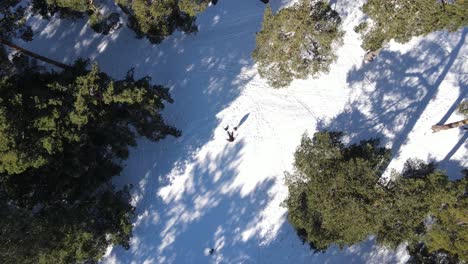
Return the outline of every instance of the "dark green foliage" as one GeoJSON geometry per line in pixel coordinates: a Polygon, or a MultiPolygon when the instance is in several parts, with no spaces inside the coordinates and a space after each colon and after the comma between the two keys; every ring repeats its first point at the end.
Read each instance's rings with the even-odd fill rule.
{"type": "Polygon", "coordinates": [[[176,30],[180,30],[189,33],[197,32],[197,27],[195,24],[196,15],[204,10],[208,5],[210,1],[204,0],[163,0],[157,1],[135,0],[115,0],[116,2],[129,17],[129,27],[135,31],[138,37],[147,37],[150,42],[155,44],[159,43],[176,30]]]}
{"type": "Polygon", "coordinates": [[[46,18],[58,13],[61,18],[74,19],[87,16],[90,27],[98,33],[107,34],[114,28],[117,28],[119,15],[115,13],[105,16],[101,13],[98,6],[94,4],[95,0],[32,0],[32,11],[39,14],[46,18]],[[116,22],[115,16],[117,16],[117,20],[116,22]]]}
{"type": "Polygon", "coordinates": [[[427,164],[419,160],[408,160],[402,173],[393,175],[393,180],[384,186],[380,182],[380,174],[390,159],[389,150],[378,147],[378,140],[368,140],[346,147],[341,141],[342,134],[334,132],[317,132],[312,139],[305,135],[295,153],[294,173],[286,173],[286,181],[289,191],[289,196],[285,202],[289,212],[288,219],[296,229],[300,238],[316,250],[325,250],[331,245],[348,246],[364,240],[371,235],[375,235],[378,244],[393,248],[404,242],[408,242],[410,251],[414,256],[411,262],[427,261],[467,259],[468,239],[468,221],[467,178],[451,182],[446,175],[436,170],[434,164],[427,164]]]}
{"type": "Polygon", "coordinates": [[[25,7],[17,6],[20,0],[2,0],[0,3],[0,39],[7,40],[9,41],[13,38],[20,38],[26,41],[32,40],[33,33],[30,27],[25,24],[25,7]]]}
{"type": "Polygon", "coordinates": [[[299,78],[303,79],[309,76],[328,71],[329,65],[335,60],[334,49],[336,45],[341,39],[343,34],[339,29],[341,19],[336,11],[331,9],[329,5],[322,1],[315,1],[301,0],[300,2],[290,7],[282,9],[276,14],[273,14],[270,5],[266,7],[261,31],[257,33],[256,42],[257,44],[252,56],[256,63],[258,63],[258,69],[260,76],[267,79],[269,84],[274,87],[285,87],[295,78],[299,78]]]}
{"type": "MultiPolygon", "coordinates": [[[[437,197],[433,197],[432,201],[437,208],[432,209],[430,214],[431,222],[427,227],[421,239],[421,243],[413,243],[409,245],[408,249],[411,255],[410,263],[466,263],[468,259],[468,199],[467,195],[468,185],[467,178],[448,183],[450,187],[442,198],[437,197]]],[[[442,191],[438,190],[439,194],[442,191]]]]}
{"type": "Polygon", "coordinates": [[[457,111],[458,109],[458,112],[468,118],[468,100],[463,101],[460,105],[459,104],[457,111]]]}
{"type": "Polygon", "coordinates": [[[46,0],[46,1],[49,6],[55,6],[60,8],[72,10],[78,12],[83,13],[87,11],[91,8],[91,3],[94,1],[86,0],[46,0]]]}
{"type": "Polygon", "coordinates": [[[382,168],[386,165],[389,159],[389,150],[378,146],[378,140],[368,140],[346,147],[341,143],[342,133],[326,132],[317,132],[312,139],[304,135],[296,152],[294,166],[295,170],[292,174],[286,173],[286,180],[289,190],[289,196],[285,203],[289,210],[288,218],[291,224],[302,234],[302,238],[316,250],[324,250],[334,243],[343,246],[353,244],[363,240],[377,230],[378,223],[376,214],[380,205],[379,201],[383,191],[378,182],[382,168]]]}
{"type": "Polygon", "coordinates": [[[63,18],[73,19],[87,16],[90,27],[98,33],[104,34],[108,34],[120,26],[118,13],[112,13],[108,15],[103,15],[100,11],[98,6],[94,4],[96,1],[84,0],[32,0],[32,10],[36,13],[38,13],[47,18],[57,13],[63,18]]]}
{"type": "Polygon", "coordinates": [[[429,229],[424,238],[424,240],[427,245],[429,252],[446,252],[459,259],[466,262],[468,261],[468,199],[467,195],[468,187],[468,178],[463,179],[455,182],[453,189],[456,190],[451,196],[452,199],[448,200],[439,207],[438,210],[434,210],[433,216],[435,219],[435,223],[429,229]]]}
{"type": "Polygon", "coordinates": [[[95,32],[100,33],[106,35],[112,32],[121,27],[120,18],[120,17],[118,13],[112,13],[109,15],[105,17],[100,13],[99,12],[95,12],[89,16],[89,22],[90,26],[95,32]]]}
{"type": "Polygon", "coordinates": [[[114,81],[95,66],[86,71],[86,62],[79,61],[72,68],[59,73],[41,73],[31,68],[0,79],[0,232],[0,245],[4,250],[0,253],[1,263],[40,263],[59,263],[96,262],[103,254],[109,244],[120,244],[128,249],[128,240],[131,234],[131,219],[134,209],[129,203],[128,190],[115,191],[109,183],[110,179],[121,172],[121,161],[128,157],[128,147],[136,145],[136,138],[141,135],[156,142],[168,135],[178,136],[180,132],[165,123],[160,114],[165,101],[172,102],[167,88],[150,84],[149,78],[134,80],[132,70],[124,80],[114,81]],[[28,246],[18,248],[21,243],[28,246]]]}
{"type": "Polygon", "coordinates": [[[204,11],[208,6],[211,1],[212,0],[179,0],[178,3],[180,10],[185,13],[192,17],[193,17],[204,11]]]}
{"type": "Polygon", "coordinates": [[[460,263],[458,258],[454,256],[448,254],[442,251],[438,251],[430,253],[427,248],[427,246],[423,243],[416,244],[410,244],[407,248],[410,257],[407,264],[451,264],[460,263]]]}
{"type": "MultiPolygon", "coordinates": [[[[197,32],[197,27],[195,24],[196,15],[205,10],[208,6],[211,0],[159,0],[155,1],[139,0],[114,0],[129,18],[128,26],[135,31],[138,37],[146,37],[153,43],[159,43],[165,38],[170,35],[176,30],[180,30],[188,33],[197,32]]],[[[32,9],[33,11],[47,17],[57,13],[63,18],[76,18],[88,16],[89,24],[97,33],[107,34],[115,29],[119,27],[117,13],[107,15],[103,15],[94,1],[84,0],[32,0],[32,9]]]]}
{"type": "Polygon", "coordinates": [[[94,1],[84,0],[32,0],[32,10],[36,13],[38,13],[47,18],[57,13],[59,14],[61,18],[69,18],[71,19],[80,18],[86,15],[87,13],[92,14],[95,12],[99,12],[97,6],[93,5],[94,1]]]}
{"type": "Polygon", "coordinates": [[[454,31],[461,27],[468,25],[468,18],[467,14],[468,6],[468,1],[463,0],[447,1],[425,0],[396,0],[392,1],[384,0],[369,0],[363,5],[363,10],[375,23],[368,32],[365,33],[362,46],[366,50],[376,50],[382,47],[384,43],[392,39],[401,43],[407,42],[411,37],[416,36],[425,35],[431,32],[439,30],[445,30],[454,31]]]}
{"type": "Polygon", "coordinates": [[[1,196],[0,225],[0,244],[2,248],[0,259],[3,263],[78,263],[96,263],[110,244],[119,244],[128,249],[132,226],[131,220],[133,213],[133,208],[129,203],[129,196],[127,190],[116,192],[106,187],[95,194],[79,201],[72,205],[67,206],[59,204],[42,207],[39,212],[32,212],[14,205],[5,203],[5,198],[1,196]]]}
{"type": "Polygon", "coordinates": [[[354,31],[357,33],[361,33],[367,29],[368,25],[368,23],[366,22],[362,22],[364,23],[361,23],[354,28],[354,31]]]}
{"type": "Polygon", "coordinates": [[[166,125],[159,114],[159,110],[163,108],[163,100],[171,101],[167,88],[149,85],[149,79],[134,80],[131,71],[126,79],[114,82],[107,75],[100,73],[96,66],[88,74],[81,68],[76,67],[74,72],[67,71],[61,74],[41,74],[29,73],[25,76],[18,76],[1,79],[0,96],[0,116],[4,121],[0,128],[2,137],[0,147],[3,159],[0,165],[0,173],[14,174],[23,172],[29,168],[36,168],[43,165],[55,155],[60,153],[69,148],[67,144],[88,143],[98,144],[104,157],[115,154],[120,158],[127,158],[127,145],[135,145],[135,134],[128,126],[133,126],[139,134],[154,140],[159,140],[167,134],[177,135],[177,130],[166,125]]]}
{"type": "Polygon", "coordinates": [[[376,234],[378,242],[387,246],[394,248],[403,242],[418,243],[426,230],[425,225],[426,218],[439,209],[444,204],[453,202],[455,195],[452,184],[446,175],[439,171],[435,171],[433,164],[426,164],[421,161],[415,160],[409,160],[406,164],[402,175],[395,175],[396,179],[389,184],[380,213],[381,217],[381,226],[376,234]]]}

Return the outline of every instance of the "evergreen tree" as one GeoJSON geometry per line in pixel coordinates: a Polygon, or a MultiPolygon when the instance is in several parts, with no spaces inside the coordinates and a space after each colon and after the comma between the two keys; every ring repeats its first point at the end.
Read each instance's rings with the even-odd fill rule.
{"type": "Polygon", "coordinates": [[[69,19],[79,18],[84,16],[88,13],[91,14],[98,10],[98,6],[94,5],[94,0],[32,0],[32,10],[37,13],[41,14],[43,17],[47,18],[57,13],[62,18],[71,18],[69,19]]]}
{"type": "Polygon", "coordinates": [[[455,194],[452,183],[449,181],[447,176],[441,172],[436,170],[434,164],[427,164],[419,160],[413,160],[411,159],[406,162],[405,167],[402,173],[393,175],[394,180],[387,186],[385,201],[379,213],[381,217],[381,224],[376,235],[378,242],[395,249],[402,242],[417,243],[421,240],[421,236],[425,233],[425,222],[430,215],[438,210],[443,204],[451,202],[454,198],[455,194]]]}
{"type": "Polygon", "coordinates": [[[0,22],[0,41],[9,41],[14,38],[20,38],[26,41],[32,40],[32,31],[30,27],[25,24],[25,8],[19,5],[20,0],[4,0],[0,2],[0,15],[1,13],[0,22]]]}
{"type": "Polygon", "coordinates": [[[342,134],[333,132],[317,132],[312,139],[304,135],[298,148],[295,153],[294,172],[286,175],[286,181],[289,191],[289,196],[285,202],[288,209],[288,219],[295,228],[303,241],[309,243],[314,250],[324,250],[332,244],[344,246],[353,244],[363,240],[377,231],[378,223],[378,209],[381,205],[383,189],[378,183],[381,171],[389,160],[389,149],[378,147],[379,141],[374,139],[364,141],[347,147],[341,142],[342,134]]]}
{"type": "Polygon", "coordinates": [[[45,263],[96,263],[104,254],[110,244],[121,245],[125,248],[129,248],[128,242],[131,235],[132,225],[130,221],[133,215],[133,208],[129,203],[129,196],[127,190],[117,192],[105,186],[92,196],[81,200],[72,205],[67,206],[59,204],[42,207],[38,212],[19,207],[4,197],[0,197],[0,244],[2,248],[0,259],[1,263],[45,263]]]}
{"type": "MultiPolygon", "coordinates": [[[[176,30],[180,30],[189,33],[197,32],[197,27],[195,23],[196,15],[204,11],[212,0],[155,0],[151,1],[143,0],[115,0],[116,3],[128,17],[128,26],[134,30],[138,38],[146,37],[153,43],[157,44],[176,30]]],[[[72,19],[87,16],[90,27],[99,33],[107,34],[115,30],[121,26],[118,13],[112,13],[106,16],[101,12],[100,8],[94,0],[33,0],[32,9],[43,16],[48,17],[57,13],[63,18],[68,18],[72,19]]],[[[11,1],[19,1],[17,0],[8,0],[11,1]]]]}
{"type": "Polygon", "coordinates": [[[290,193],[285,203],[288,209],[288,219],[304,242],[309,243],[313,250],[326,250],[330,245],[349,246],[365,239],[371,235],[375,235],[377,244],[393,248],[406,241],[412,256],[410,263],[455,263],[459,260],[467,261],[467,222],[468,206],[466,194],[467,186],[467,178],[455,181],[449,181],[447,176],[436,169],[434,164],[427,164],[419,160],[408,160],[402,173],[394,173],[393,180],[382,186],[379,176],[389,160],[389,150],[378,146],[378,140],[368,140],[346,147],[341,141],[342,134],[335,132],[317,132],[312,139],[304,135],[298,148],[295,153],[294,169],[293,173],[286,173],[286,183],[290,193]]]}
{"type": "Polygon", "coordinates": [[[468,199],[467,195],[468,179],[465,178],[454,183],[454,189],[457,190],[452,197],[453,198],[446,203],[442,204],[438,210],[435,210],[433,215],[435,222],[429,229],[424,238],[424,240],[427,245],[428,251],[432,253],[437,252],[445,252],[461,261],[468,262],[468,199]]]}
{"type": "Polygon", "coordinates": [[[90,27],[98,33],[107,34],[115,30],[120,26],[118,13],[112,13],[106,16],[103,15],[98,5],[96,5],[94,0],[32,0],[32,10],[37,13],[41,14],[43,17],[47,18],[57,13],[63,18],[73,19],[87,16],[90,27]]]}
{"type": "Polygon", "coordinates": [[[410,160],[406,162],[403,173],[394,175],[395,179],[388,187],[384,210],[382,210],[382,224],[377,235],[377,241],[385,245],[394,247],[403,242],[409,243],[408,248],[412,256],[409,263],[458,263],[459,260],[463,261],[467,259],[467,238],[466,215],[468,211],[466,192],[467,185],[466,178],[454,181],[449,181],[447,176],[441,172],[436,170],[434,164],[427,164],[419,160],[410,160]]]}
{"type": "Polygon", "coordinates": [[[461,103],[460,104],[457,109],[458,112],[463,115],[467,118],[468,118],[468,100],[465,100],[461,103]]]}
{"type": "Polygon", "coordinates": [[[270,5],[266,7],[261,31],[257,33],[256,42],[256,48],[252,55],[253,58],[258,65],[258,69],[260,76],[267,79],[269,84],[274,87],[285,87],[295,78],[299,78],[303,79],[309,76],[328,71],[329,66],[335,59],[334,51],[337,43],[342,39],[342,33],[339,29],[341,21],[338,13],[332,9],[327,3],[320,1],[301,0],[301,1],[288,8],[281,9],[277,14],[273,14],[270,5]]]}
{"type": "Polygon", "coordinates": [[[410,256],[407,262],[409,264],[462,264],[458,258],[447,253],[442,251],[432,252],[430,253],[427,248],[426,244],[422,243],[412,244],[408,245],[407,249],[410,256]]]}
{"type": "Polygon", "coordinates": [[[163,0],[157,1],[135,0],[115,0],[116,2],[129,17],[129,27],[135,31],[138,37],[147,37],[150,42],[155,44],[159,43],[176,30],[180,30],[189,33],[197,32],[197,27],[195,23],[196,15],[206,9],[210,1],[206,0],[163,0]]]}
{"type": "Polygon", "coordinates": [[[362,47],[366,50],[375,51],[382,47],[384,43],[392,39],[398,42],[403,43],[409,41],[411,37],[416,36],[425,35],[431,32],[439,30],[445,30],[454,31],[461,27],[468,25],[468,18],[466,14],[468,7],[468,2],[464,0],[445,1],[427,0],[395,0],[391,1],[385,0],[369,0],[363,5],[363,10],[374,22],[372,27],[364,30],[364,24],[360,28],[364,35],[362,47]]]}
{"type": "Polygon", "coordinates": [[[178,4],[181,11],[187,14],[192,17],[194,17],[205,10],[212,1],[213,0],[179,0],[178,4]]]}
{"type": "Polygon", "coordinates": [[[60,263],[94,263],[103,255],[107,246],[111,244],[120,244],[128,249],[128,240],[131,234],[131,219],[134,209],[129,203],[128,190],[115,191],[109,183],[110,179],[121,172],[121,161],[127,158],[129,146],[135,146],[137,136],[143,136],[156,142],[168,135],[178,136],[180,132],[165,123],[160,114],[165,102],[173,102],[166,87],[150,84],[149,78],[134,80],[132,70],[125,79],[116,81],[100,71],[96,65],[87,71],[85,62],[81,61],[60,73],[39,72],[31,68],[0,78],[0,245],[7,250],[0,252],[0,262],[45,263],[55,262],[60,263]],[[17,247],[24,243],[27,247],[17,247]]]}

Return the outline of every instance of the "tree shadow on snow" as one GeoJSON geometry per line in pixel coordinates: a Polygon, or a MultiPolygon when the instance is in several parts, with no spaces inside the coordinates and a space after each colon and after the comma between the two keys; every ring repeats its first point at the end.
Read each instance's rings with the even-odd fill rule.
{"type": "MultiPolygon", "coordinates": [[[[409,134],[413,131],[420,117],[427,109],[430,102],[438,96],[439,87],[443,81],[452,81],[455,87],[458,87],[458,97],[446,113],[437,113],[441,115],[433,124],[446,122],[458,105],[467,96],[467,74],[459,74],[466,71],[466,64],[463,57],[464,46],[468,29],[460,30],[461,34],[451,35],[445,32],[440,32],[440,41],[435,42],[427,39],[422,40],[417,48],[405,53],[384,49],[374,62],[365,64],[348,72],[347,81],[350,88],[358,92],[345,108],[343,112],[331,120],[319,122],[318,129],[338,130],[345,131],[352,142],[371,137],[382,138],[382,143],[390,146],[394,157],[398,157],[403,146],[407,143],[409,134]],[[454,72],[454,78],[445,78],[449,72],[454,72]],[[366,89],[361,87],[372,87],[366,89]]],[[[466,130],[458,128],[460,141],[446,157],[438,163],[441,168],[450,168],[450,173],[461,170],[464,165],[450,160],[451,156],[463,145],[466,137],[466,130]]],[[[427,126],[427,133],[432,133],[431,128],[427,126]]]]}
{"type": "Polygon", "coordinates": [[[183,181],[171,186],[165,186],[158,189],[154,184],[154,179],[143,180],[139,185],[137,194],[142,200],[138,201],[139,215],[136,221],[130,251],[124,251],[120,248],[115,249],[107,261],[112,260],[115,253],[118,258],[119,263],[142,263],[146,262],[151,263],[207,263],[211,261],[220,261],[224,263],[248,263],[253,255],[249,252],[243,252],[244,249],[249,250],[249,233],[245,231],[255,226],[258,222],[258,212],[269,203],[268,191],[274,183],[270,179],[257,185],[253,191],[247,194],[241,194],[240,186],[236,186],[237,167],[242,160],[241,152],[244,144],[242,140],[234,144],[227,144],[219,154],[208,153],[188,168],[183,163],[173,168],[173,174],[179,174],[175,181],[183,181]],[[215,253],[211,256],[205,253],[207,248],[216,248],[215,253]],[[224,255],[224,251],[229,251],[231,247],[236,247],[236,253],[224,255]],[[247,245],[240,247],[235,246],[243,243],[247,245]]]}
{"type": "MultiPolygon", "coordinates": [[[[177,162],[190,160],[198,149],[213,138],[214,132],[222,122],[216,115],[227,107],[241,94],[244,85],[250,81],[255,73],[246,73],[253,65],[251,54],[255,47],[255,33],[260,30],[265,5],[261,1],[244,0],[240,1],[219,1],[217,5],[209,8],[198,17],[199,32],[191,35],[176,32],[158,45],[152,45],[145,39],[136,39],[134,32],[125,27],[107,36],[96,34],[85,24],[85,20],[44,20],[32,16],[27,23],[32,24],[35,34],[33,42],[21,43],[25,47],[44,55],[69,63],[80,57],[89,58],[92,63],[98,62],[101,70],[116,78],[122,78],[131,67],[135,67],[135,77],[150,76],[155,84],[160,84],[170,87],[174,103],[168,104],[164,112],[165,119],[182,131],[183,136],[177,139],[169,138],[155,144],[142,140],[134,152],[136,156],[130,159],[128,164],[139,163],[139,168],[133,167],[124,174],[140,179],[144,178],[147,172],[156,169],[160,175],[166,175],[177,162]]],[[[110,10],[122,13],[110,0],[110,10]]]]}

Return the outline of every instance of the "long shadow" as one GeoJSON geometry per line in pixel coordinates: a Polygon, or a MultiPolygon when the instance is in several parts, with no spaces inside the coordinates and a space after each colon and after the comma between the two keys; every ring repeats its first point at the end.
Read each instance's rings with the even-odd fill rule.
{"type": "Polygon", "coordinates": [[[244,115],[239,122],[236,127],[240,128],[247,120],[250,114],[251,113],[248,113],[244,115]]]}
{"type": "MultiPolygon", "coordinates": [[[[464,46],[468,29],[464,28],[461,32],[460,36],[455,43],[445,40],[436,42],[426,39],[421,41],[417,49],[405,53],[388,50],[383,50],[376,61],[366,64],[359,68],[355,68],[348,73],[347,81],[351,89],[357,91],[354,100],[349,103],[344,111],[333,119],[319,124],[319,129],[329,129],[346,131],[351,141],[356,141],[370,137],[380,137],[384,144],[391,145],[393,155],[397,158],[401,154],[401,149],[407,142],[409,134],[415,127],[420,117],[427,109],[430,102],[437,97],[440,86],[450,71],[461,72],[465,61],[458,55],[464,46]],[[446,46],[451,47],[447,53],[446,46]],[[364,89],[361,87],[373,87],[364,89]]],[[[458,98],[463,98],[466,92],[463,80],[457,80],[460,85],[458,98]]],[[[463,78],[460,73],[455,75],[459,78],[463,78]]]]}
{"type": "MultiPolygon", "coordinates": [[[[410,115],[412,116],[406,123],[403,130],[399,132],[399,136],[392,146],[392,152],[395,154],[399,153],[401,147],[407,139],[409,134],[414,127],[417,121],[424,111],[428,105],[431,99],[435,97],[437,93],[439,87],[442,82],[445,78],[447,74],[452,66],[455,60],[458,56],[461,49],[465,42],[466,36],[468,32],[468,29],[464,29],[460,39],[457,44],[449,54],[448,59],[445,58],[444,60],[437,64],[425,74],[413,73],[407,73],[407,77],[417,77],[421,84],[426,87],[426,95],[421,99],[420,99],[415,108],[410,115]],[[433,83],[429,82],[430,78],[425,76],[438,75],[437,79],[433,83]],[[441,73],[437,73],[439,67],[444,67],[441,73]]],[[[460,91],[464,94],[463,90],[460,91]]],[[[377,88],[379,85],[377,82],[377,88]]]]}
{"type": "Polygon", "coordinates": [[[461,92],[459,96],[448,110],[446,114],[442,117],[440,121],[435,124],[438,125],[442,125],[446,123],[449,118],[455,111],[457,109],[461,102],[465,100],[467,95],[468,89],[468,88],[466,85],[460,84],[461,90],[461,92]]]}
{"type": "Polygon", "coordinates": [[[468,155],[464,155],[464,163],[460,164],[451,160],[452,156],[463,146],[467,151],[468,149],[468,132],[464,131],[464,136],[462,136],[456,145],[450,150],[442,161],[440,161],[439,165],[439,169],[445,171],[450,178],[453,179],[462,178],[461,171],[464,167],[466,169],[468,165],[468,155]]]}

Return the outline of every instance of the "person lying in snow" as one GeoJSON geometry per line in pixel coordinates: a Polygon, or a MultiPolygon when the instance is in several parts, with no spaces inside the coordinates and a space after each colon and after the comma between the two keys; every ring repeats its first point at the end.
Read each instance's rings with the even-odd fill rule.
{"type": "Polygon", "coordinates": [[[233,142],[235,139],[234,132],[235,131],[237,131],[237,127],[234,127],[234,131],[229,131],[229,125],[224,128],[224,129],[227,133],[228,134],[228,138],[226,140],[229,142],[233,142]]]}

